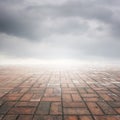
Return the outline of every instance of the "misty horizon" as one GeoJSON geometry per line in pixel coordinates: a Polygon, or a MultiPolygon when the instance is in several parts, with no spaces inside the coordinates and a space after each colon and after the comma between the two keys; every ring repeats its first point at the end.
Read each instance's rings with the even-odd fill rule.
{"type": "Polygon", "coordinates": [[[120,57],[120,51],[119,53],[120,43],[119,39],[120,35],[120,19],[119,14],[120,10],[119,5],[120,7],[120,0],[99,0],[101,1],[95,0],[60,0],[62,1],[47,0],[41,1],[43,0],[0,0],[0,59],[1,63],[19,61],[35,60],[38,61],[64,60],[85,61],[107,61],[112,62],[119,61],[120,57]]]}

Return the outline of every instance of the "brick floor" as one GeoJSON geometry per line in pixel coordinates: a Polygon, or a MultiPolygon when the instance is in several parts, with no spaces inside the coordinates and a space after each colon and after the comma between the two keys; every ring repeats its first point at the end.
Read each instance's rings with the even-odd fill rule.
{"type": "Polygon", "coordinates": [[[104,68],[90,67],[82,70],[80,67],[76,67],[64,69],[60,68],[49,67],[49,68],[41,66],[42,67],[37,67],[9,66],[0,66],[0,120],[120,120],[120,68],[104,68]]]}

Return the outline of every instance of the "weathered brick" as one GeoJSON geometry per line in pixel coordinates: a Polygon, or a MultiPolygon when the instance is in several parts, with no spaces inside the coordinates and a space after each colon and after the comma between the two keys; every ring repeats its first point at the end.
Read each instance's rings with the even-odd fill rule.
{"type": "Polygon", "coordinates": [[[33,102],[29,101],[31,102],[19,102],[14,106],[21,107],[36,107],[38,104],[38,102],[33,102]]]}
{"type": "Polygon", "coordinates": [[[120,120],[120,116],[116,116],[112,115],[114,116],[94,116],[94,119],[97,120],[120,120]]]}
{"type": "Polygon", "coordinates": [[[54,87],[53,92],[53,96],[61,96],[61,88],[59,87],[54,87]]]}
{"type": "Polygon", "coordinates": [[[96,92],[90,88],[86,88],[87,93],[95,94],[94,93],[96,92]]]}
{"type": "Polygon", "coordinates": [[[86,98],[83,98],[84,101],[89,102],[94,102],[101,101],[101,99],[97,97],[90,97],[86,98]]]}
{"type": "Polygon", "coordinates": [[[48,101],[51,102],[49,101],[54,102],[61,101],[61,97],[55,96],[51,97],[43,97],[41,101],[48,101]]]}
{"type": "Polygon", "coordinates": [[[7,101],[15,101],[19,100],[22,95],[23,94],[18,93],[20,94],[10,94],[6,95],[3,99],[7,101]]]}
{"type": "Polygon", "coordinates": [[[87,108],[64,108],[64,114],[67,115],[89,115],[90,114],[87,108]]]}
{"type": "Polygon", "coordinates": [[[27,107],[15,107],[11,108],[11,110],[9,112],[9,114],[15,114],[13,115],[22,114],[34,114],[35,108],[27,107]]]}
{"type": "Polygon", "coordinates": [[[79,116],[79,119],[82,120],[92,120],[94,119],[90,116],[79,116]]]}
{"type": "Polygon", "coordinates": [[[65,115],[64,120],[78,120],[78,117],[76,116],[66,116],[65,115]]]}
{"type": "Polygon", "coordinates": [[[79,94],[72,94],[72,97],[73,101],[82,101],[82,100],[79,94]]]}
{"type": "Polygon", "coordinates": [[[81,94],[82,97],[87,97],[87,98],[91,97],[89,98],[94,97],[92,98],[97,97],[98,97],[98,95],[94,93],[95,94],[91,93],[93,94],[88,93],[90,94],[86,93],[88,94],[81,94]]]}
{"type": "Polygon", "coordinates": [[[106,101],[113,101],[113,99],[108,95],[104,93],[105,94],[100,94],[101,97],[106,101]]]}
{"type": "Polygon", "coordinates": [[[32,120],[33,116],[31,115],[20,115],[18,119],[16,120],[32,120]]]}
{"type": "Polygon", "coordinates": [[[72,98],[70,94],[63,94],[62,98],[63,96],[63,101],[70,101],[71,103],[72,99],[72,98]]]}
{"type": "Polygon", "coordinates": [[[0,101],[0,107],[6,102],[2,100],[1,100],[0,101]]]}
{"type": "Polygon", "coordinates": [[[120,115],[120,108],[115,108],[116,112],[120,115]]]}
{"type": "Polygon", "coordinates": [[[0,109],[0,114],[6,114],[10,109],[10,107],[11,109],[14,104],[15,106],[15,102],[7,102],[1,106],[0,109]]]}
{"type": "Polygon", "coordinates": [[[42,96],[41,94],[34,94],[30,99],[30,101],[40,101],[42,96]]]}
{"type": "Polygon", "coordinates": [[[37,115],[32,119],[35,120],[62,120],[62,116],[41,116],[37,115]]]}
{"type": "Polygon", "coordinates": [[[108,102],[109,105],[113,107],[120,107],[120,101],[112,101],[108,102]]]}
{"type": "Polygon", "coordinates": [[[86,93],[88,92],[84,89],[86,88],[79,88],[78,87],[79,93],[83,94],[81,93],[86,93]]]}
{"type": "Polygon", "coordinates": [[[82,102],[63,102],[63,106],[66,107],[70,107],[68,108],[76,107],[74,108],[79,107],[86,107],[84,103],[82,102]]]}
{"type": "Polygon", "coordinates": [[[0,115],[0,120],[2,120],[2,119],[4,115],[0,115]]]}
{"type": "Polygon", "coordinates": [[[57,115],[61,115],[62,113],[62,106],[60,102],[54,102],[51,104],[50,113],[50,114],[57,115]]]}
{"type": "Polygon", "coordinates": [[[26,94],[19,100],[22,101],[30,101],[31,97],[32,99],[33,94],[26,94]]]}
{"type": "Polygon", "coordinates": [[[16,120],[17,119],[17,115],[7,115],[2,119],[5,120],[16,120]]]}
{"type": "Polygon", "coordinates": [[[40,106],[39,104],[37,111],[36,112],[36,114],[49,114],[50,108],[50,102],[40,102],[40,106]]]}
{"type": "Polygon", "coordinates": [[[92,114],[97,115],[103,115],[103,113],[99,106],[95,103],[93,102],[87,102],[87,104],[92,114]]]}
{"type": "Polygon", "coordinates": [[[116,113],[113,108],[109,106],[106,102],[102,101],[103,102],[97,102],[97,103],[104,112],[106,114],[116,114],[116,113]]]}
{"type": "Polygon", "coordinates": [[[52,96],[53,92],[53,88],[47,88],[45,92],[44,96],[52,96]]]}

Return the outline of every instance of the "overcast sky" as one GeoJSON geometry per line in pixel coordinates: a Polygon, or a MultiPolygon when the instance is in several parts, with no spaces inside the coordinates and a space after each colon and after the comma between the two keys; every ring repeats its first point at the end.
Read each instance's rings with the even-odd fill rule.
{"type": "Polygon", "coordinates": [[[16,58],[25,59],[31,58],[34,59],[94,59],[119,59],[120,57],[120,0],[0,0],[0,59],[16,58]]]}

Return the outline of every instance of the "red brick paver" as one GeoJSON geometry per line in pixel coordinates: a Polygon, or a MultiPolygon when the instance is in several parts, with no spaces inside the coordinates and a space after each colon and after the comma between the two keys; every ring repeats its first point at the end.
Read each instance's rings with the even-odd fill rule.
{"type": "Polygon", "coordinates": [[[9,66],[1,66],[0,69],[0,120],[120,120],[120,68],[113,69],[105,68],[100,69],[93,67],[82,70],[80,67],[70,68],[66,69],[58,68],[37,67],[9,66]]]}

